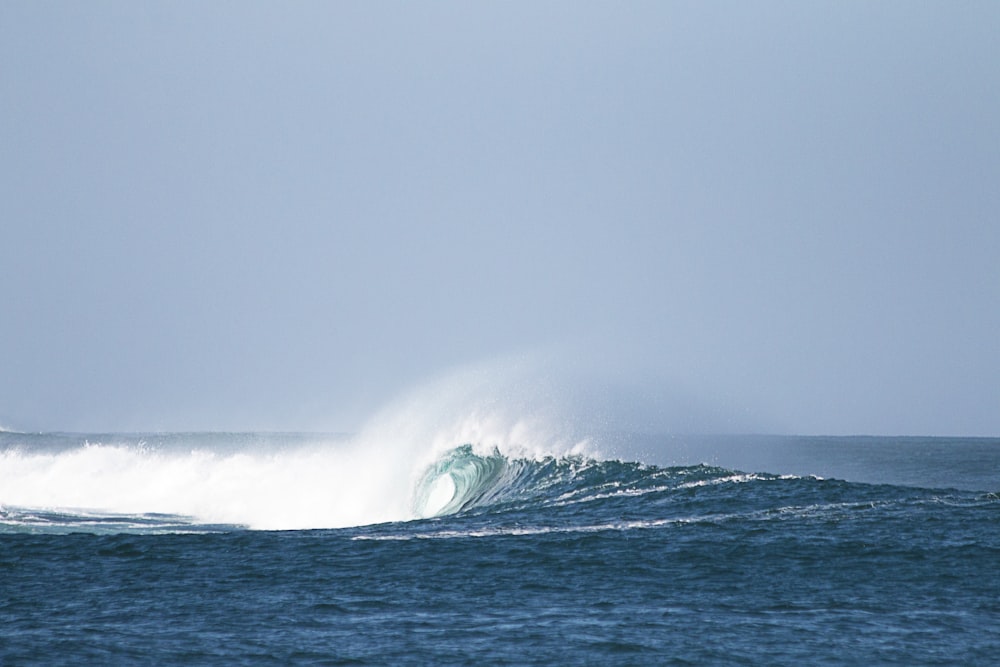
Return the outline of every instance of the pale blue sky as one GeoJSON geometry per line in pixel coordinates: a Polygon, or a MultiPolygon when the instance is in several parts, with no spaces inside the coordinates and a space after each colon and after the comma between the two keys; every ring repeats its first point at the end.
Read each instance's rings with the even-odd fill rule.
{"type": "Polygon", "coordinates": [[[697,403],[721,421],[696,427],[820,433],[1000,434],[1000,2],[641,2],[407,3],[3,2],[0,13],[0,424],[18,429],[224,429],[353,430],[378,404],[412,384],[456,366],[528,351],[563,367],[638,423],[665,430],[694,428],[685,411],[697,403]]]}

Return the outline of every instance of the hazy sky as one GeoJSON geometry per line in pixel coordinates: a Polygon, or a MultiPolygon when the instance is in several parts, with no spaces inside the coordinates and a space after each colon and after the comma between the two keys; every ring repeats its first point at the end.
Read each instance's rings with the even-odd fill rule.
{"type": "Polygon", "coordinates": [[[700,404],[730,427],[805,433],[1000,434],[1000,3],[996,2],[907,2],[163,2],[2,2],[0,13],[0,425],[30,430],[354,429],[372,409],[403,388],[456,366],[527,352],[575,369],[574,382],[606,383],[603,396],[661,420],[655,427],[685,429],[685,406],[700,404]]]}

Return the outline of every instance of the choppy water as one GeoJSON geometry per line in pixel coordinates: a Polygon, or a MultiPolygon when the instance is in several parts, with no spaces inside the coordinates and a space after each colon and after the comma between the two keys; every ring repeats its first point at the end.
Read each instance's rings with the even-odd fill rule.
{"type": "Polygon", "coordinates": [[[2,433],[0,442],[0,664],[995,664],[1000,638],[1000,439],[892,438],[633,438],[633,450],[646,452],[645,463],[597,453],[597,446],[513,448],[512,439],[423,448],[373,447],[365,439],[289,434],[34,435],[2,433]]]}

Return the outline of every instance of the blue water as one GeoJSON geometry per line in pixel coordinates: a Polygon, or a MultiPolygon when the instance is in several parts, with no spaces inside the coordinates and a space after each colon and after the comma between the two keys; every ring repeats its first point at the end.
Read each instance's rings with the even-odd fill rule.
{"type": "Polygon", "coordinates": [[[372,453],[350,438],[304,434],[221,434],[97,435],[0,433],[0,664],[945,664],[997,664],[1000,637],[1000,439],[894,438],[633,437],[629,446],[642,460],[568,450],[554,455],[480,443],[413,452],[413,462],[393,459],[404,447],[372,453]]]}

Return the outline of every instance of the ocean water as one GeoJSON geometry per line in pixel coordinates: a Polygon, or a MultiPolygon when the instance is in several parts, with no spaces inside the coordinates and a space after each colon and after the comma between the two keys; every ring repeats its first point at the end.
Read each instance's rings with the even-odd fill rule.
{"type": "Polygon", "coordinates": [[[329,664],[621,664],[901,664],[997,665],[1000,643],[1000,439],[608,435],[565,441],[517,421],[498,431],[467,423],[427,439],[376,430],[356,436],[309,434],[0,434],[0,664],[329,664]]]}

